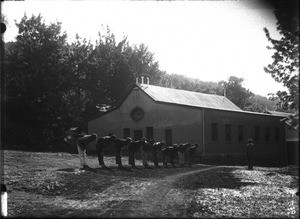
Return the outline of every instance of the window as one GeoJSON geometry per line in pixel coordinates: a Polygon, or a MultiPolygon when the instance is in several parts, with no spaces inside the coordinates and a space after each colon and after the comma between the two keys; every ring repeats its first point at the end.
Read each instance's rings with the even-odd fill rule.
{"type": "Polygon", "coordinates": [[[165,130],[166,144],[167,146],[172,145],[172,130],[170,129],[166,129],[168,130],[165,130]]]}
{"type": "Polygon", "coordinates": [[[148,141],[152,138],[153,140],[153,127],[146,127],[146,136],[148,141]]]}
{"type": "Polygon", "coordinates": [[[254,139],[255,141],[259,141],[259,127],[257,126],[255,127],[254,128],[254,139]]]}
{"type": "Polygon", "coordinates": [[[212,141],[217,141],[218,139],[218,124],[216,123],[212,123],[211,126],[211,135],[212,141]]]}
{"type": "Polygon", "coordinates": [[[124,128],[123,130],[123,134],[124,138],[130,137],[130,129],[128,128],[124,128]]]}
{"type": "Polygon", "coordinates": [[[225,124],[225,140],[227,141],[231,141],[231,124],[225,124]]]}
{"type": "Polygon", "coordinates": [[[279,128],[275,128],[275,141],[278,142],[280,138],[280,135],[279,128]]]}
{"type": "Polygon", "coordinates": [[[265,141],[268,142],[270,141],[270,129],[271,128],[267,127],[265,129],[265,141]]]}
{"type": "Polygon", "coordinates": [[[243,141],[244,139],[243,132],[244,126],[243,125],[239,125],[238,128],[238,139],[239,141],[243,141]]]}

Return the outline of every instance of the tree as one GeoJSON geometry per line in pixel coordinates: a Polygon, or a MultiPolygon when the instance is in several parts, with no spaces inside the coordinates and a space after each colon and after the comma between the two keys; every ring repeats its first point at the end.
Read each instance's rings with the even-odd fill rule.
{"type": "Polygon", "coordinates": [[[247,100],[247,99],[253,95],[253,93],[247,89],[242,86],[243,81],[244,79],[243,78],[239,78],[234,76],[230,76],[228,80],[229,81],[219,81],[221,82],[217,83],[225,89],[225,96],[235,104],[242,109],[246,106],[247,100]]]}
{"type": "Polygon", "coordinates": [[[61,63],[64,62],[62,49],[65,46],[67,34],[61,32],[61,26],[59,22],[46,25],[41,15],[35,16],[28,18],[25,14],[21,21],[15,25],[20,29],[16,41],[8,49],[5,55],[5,73],[4,80],[5,84],[6,126],[5,132],[7,136],[7,140],[11,140],[14,143],[24,143],[29,146],[36,145],[34,146],[42,145],[52,135],[52,131],[61,120],[61,114],[62,108],[60,91],[62,86],[61,73],[63,71],[61,63]]]}
{"type": "Polygon", "coordinates": [[[97,85],[96,81],[97,77],[96,77],[94,69],[96,64],[93,58],[93,45],[85,40],[76,35],[75,42],[68,44],[64,53],[64,74],[61,75],[63,85],[61,90],[63,103],[65,110],[65,114],[64,119],[67,119],[72,125],[80,126],[81,115],[84,110],[87,103],[91,102],[93,95],[93,93],[97,85]]]}
{"type": "Polygon", "coordinates": [[[264,29],[268,41],[273,45],[267,49],[274,50],[273,59],[273,63],[264,68],[266,73],[270,73],[275,80],[282,83],[288,90],[288,92],[283,91],[279,91],[276,93],[277,97],[273,95],[273,99],[276,99],[281,102],[284,109],[289,109],[294,111],[293,115],[287,119],[286,123],[297,129],[299,129],[299,81],[299,1],[295,0],[291,0],[287,1],[279,1],[273,2],[274,10],[273,12],[277,21],[277,29],[282,37],[278,40],[272,38],[267,28],[264,29]]]}
{"type": "Polygon", "coordinates": [[[94,57],[96,64],[95,72],[97,72],[97,80],[98,86],[94,92],[93,100],[95,105],[101,106],[103,104],[108,105],[115,109],[128,93],[135,82],[135,77],[140,74],[145,74],[152,78],[152,84],[158,83],[160,78],[161,72],[158,63],[154,60],[154,56],[144,44],[130,46],[125,36],[121,42],[117,43],[115,39],[115,35],[110,30],[108,26],[106,32],[102,36],[99,32],[99,39],[96,44],[93,57],[94,57]]]}
{"type": "Polygon", "coordinates": [[[290,0],[288,1],[276,1],[272,2],[274,7],[274,14],[277,21],[277,29],[281,35],[281,38],[278,40],[271,37],[269,32],[267,28],[264,28],[265,33],[268,40],[272,46],[267,48],[274,51],[273,57],[273,62],[264,68],[265,72],[271,74],[273,78],[277,81],[282,83],[288,90],[288,92],[284,92],[280,91],[277,92],[277,99],[281,101],[286,109],[290,108],[298,112],[299,106],[299,36],[299,2],[296,0],[290,0]]]}
{"type": "Polygon", "coordinates": [[[271,111],[275,111],[273,110],[277,109],[276,102],[272,100],[267,98],[260,95],[255,95],[255,94],[253,95],[247,99],[247,101],[245,105],[244,110],[249,111],[256,112],[260,112],[262,113],[266,111],[266,110],[271,111]]]}

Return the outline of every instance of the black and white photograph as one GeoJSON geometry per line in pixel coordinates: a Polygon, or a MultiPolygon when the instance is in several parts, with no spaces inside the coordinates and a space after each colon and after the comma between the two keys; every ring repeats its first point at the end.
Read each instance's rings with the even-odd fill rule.
{"type": "Polygon", "coordinates": [[[299,218],[299,0],[74,0],[2,0],[1,5],[1,123],[1,218],[237,218],[299,218]]]}

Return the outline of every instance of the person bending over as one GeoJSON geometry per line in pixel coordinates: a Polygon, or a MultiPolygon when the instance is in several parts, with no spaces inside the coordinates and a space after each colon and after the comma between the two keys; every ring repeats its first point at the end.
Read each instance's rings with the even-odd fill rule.
{"type": "Polygon", "coordinates": [[[163,163],[165,167],[167,167],[168,159],[169,161],[173,167],[175,167],[175,163],[174,162],[175,156],[178,152],[178,146],[179,145],[175,144],[172,146],[168,146],[162,149],[163,157],[163,163]]]}
{"type": "Polygon", "coordinates": [[[155,142],[154,144],[153,142],[152,151],[153,162],[156,167],[159,167],[158,158],[158,152],[162,150],[162,148],[166,147],[165,146],[165,143],[163,142],[155,142]]]}
{"type": "Polygon", "coordinates": [[[131,142],[130,146],[129,144],[128,146],[129,158],[129,166],[130,164],[132,168],[136,168],[135,163],[135,155],[137,151],[138,151],[140,147],[146,144],[147,144],[147,143],[144,137],[140,139],[141,140],[131,142]]]}
{"type": "Polygon", "coordinates": [[[103,167],[101,168],[108,168],[105,165],[103,158],[103,150],[106,150],[113,146],[114,146],[115,142],[116,138],[117,139],[115,135],[109,135],[111,136],[106,136],[99,138],[98,139],[96,145],[95,144],[96,148],[98,157],[99,165],[103,167]]]}
{"type": "Polygon", "coordinates": [[[149,138],[151,139],[146,143],[142,145],[141,149],[141,153],[142,157],[143,165],[145,168],[149,168],[148,163],[148,155],[150,152],[153,146],[154,142],[153,138],[149,138]]]}
{"type": "Polygon", "coordinates": [[[190,147],[190,143],[188,142],[189,143],[179,144],[178,150],[179,164],[180,166],[184,166],[185,162],[185,152],[188,147],[190,147]]]}
{"type": "Polygon", "coordinates": [[[197,149],[199,145],[198,144],[194,144],[196,145],[191,146],[188,148],[187,149],[188,162],[187,162],[189,167],[192,167],[192,164],[194,164],[194,159],[196,152],[197,149]]]}
{"type": "Polygon", "coordinates": [[[130,145],[132,141],[133,140],[129,137],[125,138],[127,139],[121,139],[117,138],[114,142],[115,154],[116,159],[116,163],[118,166],[118,168],[122,169],[126,168],[122,165],[121,154],[122,148],[130,145]]]}
{"type": "Polygon", "coordinates": [[[90,135],[85,135],[81,137],[77,138],[77,142],[76,140],[78,152],[80,163],[83,167],[85,169],[91,169],[86,163],[86,151],[88,147],[89,143],[90,143],[96,140],[97,139],[97,135],[95,133],[90,135]]]}

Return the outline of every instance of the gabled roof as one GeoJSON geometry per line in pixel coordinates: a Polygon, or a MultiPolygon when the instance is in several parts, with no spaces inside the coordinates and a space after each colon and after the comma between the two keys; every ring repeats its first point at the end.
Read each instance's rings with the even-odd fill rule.
{"type": "Polygon", "coordinates": [[[222,109],[226,110],[243,111],[233,103],[230,100],[223,96],[208,94],[183,90],[167,88],[153,85],[142,84],[138,85],[143,91],[151,97],[154,101],[166,103],[176,104],[188,106],[205,108],[222,109]]]}

